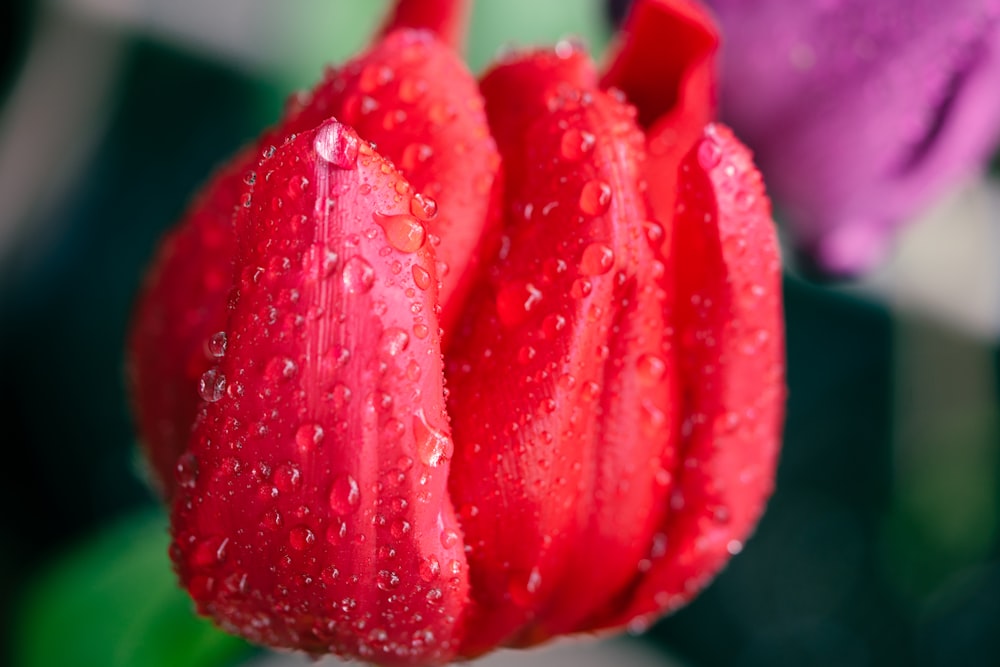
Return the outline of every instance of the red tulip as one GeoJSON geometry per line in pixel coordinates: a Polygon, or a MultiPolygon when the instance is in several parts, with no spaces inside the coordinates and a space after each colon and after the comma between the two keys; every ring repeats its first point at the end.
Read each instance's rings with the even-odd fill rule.
{"type": "Polygon", "coordinates": [[[640,0],[603,77],[580,49],[568,44],[505,58],[477,84],[456,55],[466,3],[400,1],[376,45],[291,102],[282,121],[215,176],[164,244],[140,300],[130,342],[136,411],[154,476],[172,504],[172,561],[199,608],[226,629],[259,643],[353,656],[385,664],[437,664],[507,646],[529,646],[559,634],[644,625],[691,599],[742,546],[772,489],[784,395],[779,263],[768,201],[747,150],[722,126],[707,124],[713,114],[711,68],[717,38],[708,20],[690,0],[640,0]]]}

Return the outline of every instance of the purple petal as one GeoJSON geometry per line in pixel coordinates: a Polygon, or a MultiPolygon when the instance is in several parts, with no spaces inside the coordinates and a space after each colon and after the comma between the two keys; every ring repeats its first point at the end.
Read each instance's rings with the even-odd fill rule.
{"type": "Polygon", "coordinates": [[[944,191],[985,164],[1000,137],[1000,0],[709,0],[724,31],[722,101],[723,115],[755,151],[770,188],[795,230],[799,243],[826,270],[847,275],[868,269],[883,257],[897,228],[944,191]]]}

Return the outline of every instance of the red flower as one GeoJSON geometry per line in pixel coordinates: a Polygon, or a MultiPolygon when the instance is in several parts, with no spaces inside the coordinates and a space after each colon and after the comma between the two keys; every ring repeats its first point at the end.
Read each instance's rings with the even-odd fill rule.
{"type": "Polygon", "coordinates": [[[690,0],[640,0],[606,73],[601,77],[585,53],[569,44],[504,58],[477,85],[456,54],[465,3],[401,1],[382,36],[368,52],[326,76],[310,94],[293,98],[281,122],[215,176],[162,248],[139,303],[130,343],[136,410],[153,472],[172,504],[172,559],[200,610],[234,633],[263,644],[350,655],[387,664],[429,664],[478,655],[499,645],[528,646],[558,634],[643,625],[689,600],[741,547],[771,491],[784,395],[778,258],[767,198],[747,152],[725,128],[712,124],[711,70],[716,34],[690,0]]]}

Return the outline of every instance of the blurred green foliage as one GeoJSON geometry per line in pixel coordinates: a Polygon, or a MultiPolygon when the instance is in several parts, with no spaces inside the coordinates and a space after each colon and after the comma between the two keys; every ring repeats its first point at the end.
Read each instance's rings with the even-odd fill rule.
{"type": "Polygon", "coordinates": [[[69,550],[29,586],[16,637],[14,667],[65,667],[76,664],[109,667],[215,667],[236,662],[252,650],[247,644],[217,630],[206,620],[193,616],[191,599],[177,586],[167,555],[168,538],[166,520],[162,514],[146,512],[121,521],[75,549],[69,550]]]}

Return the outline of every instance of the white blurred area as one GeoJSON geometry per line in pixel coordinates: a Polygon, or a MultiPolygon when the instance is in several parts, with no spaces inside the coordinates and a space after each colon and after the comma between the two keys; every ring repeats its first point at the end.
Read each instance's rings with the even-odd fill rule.
{"type": "MultiPolygon", "coordinates": [[[[492,653],[480,659],[461,664],[478,667],[684,667],[684,664],[663,652],[655,650],[635,640],[624,639],[596,640],[584,638],[555,641],[540,648],[527,650],[503,650],[492,653]]],[[[287,654],[271,653],[246,663],[245,667],[334,667],[338,665],[360,665],[360,663],[343,661],[332,657],[317,661],[300,654],[287,654]]]]}
{"type": "Polygon", "coordinates": [[[993,340],[1000,338],[1000,181],[983,177],[974,180],[944,198],[900,233],[896,250],[886,265],[862,282],[857,289],[882,300],[895,309],[930,319],[978,338],[993,340]]]}

